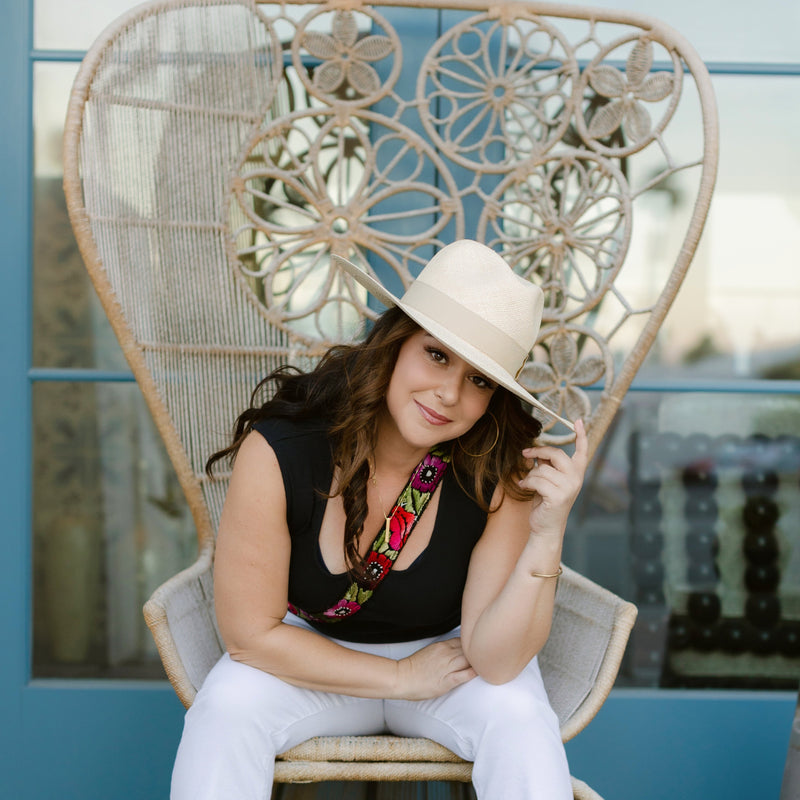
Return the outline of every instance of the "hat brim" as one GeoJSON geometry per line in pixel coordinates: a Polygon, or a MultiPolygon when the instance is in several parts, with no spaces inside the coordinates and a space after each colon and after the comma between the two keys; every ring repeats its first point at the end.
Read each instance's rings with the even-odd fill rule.
{"type": "Polygon", "coordinates": [[[483,352],[453,332],[440,322],[408,305],[385,289],[380,283],[358,266],[338,255],[333,255],[333,262],[360,283],[371,294],[387,307],[396,306],[440,342],[488,378],[567,427],[574,432],[574,425],[569,421],[559,416],[529,393],[510,373],[483,352]]]}

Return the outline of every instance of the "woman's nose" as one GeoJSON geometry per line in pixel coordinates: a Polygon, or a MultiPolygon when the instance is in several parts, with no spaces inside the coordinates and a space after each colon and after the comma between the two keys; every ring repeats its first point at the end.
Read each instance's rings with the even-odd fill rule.
{"type": "Polygon", "coordinates": [[[457,402],[460,390],[461,380],[459,376],[455,375],[455,371],[449,372],[440,382],[435,392],[435,395],[443,405],[452,405],[457,402]]]}

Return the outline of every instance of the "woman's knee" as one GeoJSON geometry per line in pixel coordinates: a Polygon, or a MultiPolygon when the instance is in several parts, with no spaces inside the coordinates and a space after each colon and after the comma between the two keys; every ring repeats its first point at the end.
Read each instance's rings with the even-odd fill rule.
{"type": "Polygon", "coordinates": [[[505,684],[490,686],[487,691],[484,700],[484,704],[490,716],[507,720],[525,720],[539,718],[543,716],[549,717],[553,712],[547,700],[538,696],[527,687],[523,685],[519,685],[512,681],[505,684]]]}
{"type": "Polygon", "coordinates": [[[272,701],[281,682],[273,676],[234,661],[226,657],[209,674],[187,715],[187,722],[215,726],[218,730],[248,732],[252,733],[254,729],[269,730],[275,721],[270,719],[271,711],[281,704],[272,701]]]}
{"type": "Polygon", "coordinates": [[[544,694],[522,681],[515,680],[504,684],[494,685],[482,681],[476,682],[475,691],[469,699],[468,708],[474,720],[485,733],[491,731],[494,735],[507,736],[511,739],[531,734],[535,731],[546,731],[550,733],[558,733],[558,720],[544,694]]]}

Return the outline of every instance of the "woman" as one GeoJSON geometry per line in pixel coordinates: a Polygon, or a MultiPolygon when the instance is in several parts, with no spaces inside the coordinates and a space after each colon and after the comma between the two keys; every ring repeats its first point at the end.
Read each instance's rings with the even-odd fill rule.
{"type": "Polygon", "coordinates": [[[523,409],[521,399],[546,411],[515,379],[536,339],[543,305],[542,291],[513,272],[498,254],[475,241],[458,241],[440,250],[399,300],[354,265],[336,257],[336,263],[389,307],[362,344],[335,348],[307,375],[281,370],[266,380],[278,388],[272,400],[241,414],[232,446],[209,459],[236,458],[219,530],[215,566],[215,609],[227,652],[209,675],[188,714],[173,776],[172,799],[269,797],[275,756],[312,736],[389,732],[435,739],[474,764],[473,783],[480,800],[571,798],[570,779],[556,718],[548,703],[535,656],[548,638],[566,519],[583,481],[588,449],[583,424],[576,423],[576,450],[572,458],[558,448],[533,446],[542,426],[523,409]]]}

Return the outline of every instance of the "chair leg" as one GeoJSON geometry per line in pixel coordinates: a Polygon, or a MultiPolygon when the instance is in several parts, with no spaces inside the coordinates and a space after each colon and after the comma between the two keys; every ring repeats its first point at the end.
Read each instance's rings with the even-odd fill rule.
{"type": "MultiPolygon", "coordinates": [[[[337,782],[302,784],[276,784],[272,793],[271,800],[477,800],[472,783],[432,781],[428,782],[337,782]]],[[[574,800],[604,800],[601,796],[585,783],[573,777],[572,782],[574,800]]]]}
{"type": "Polygon", "coordinates": [[[368,793],[370,784],[356,781],[333,781],[329,782],[294,784],[275,784],[272,795],[270,800],[366,800],[375,796],[368,793]]]}
{"type": "Polygon", "coordinates": [[[471,783],[438,781],[420,782],[337,782],[305,784],[275,784],[270,800],[477,800],[471,783]]]}
{"type": "Polygon", "coordinates": [[[375,783],[376,791],[375,800],[461,800],[460,784],[452,782],[430,781],[404,781],[393,783],[389,782],[375,783]]]}

